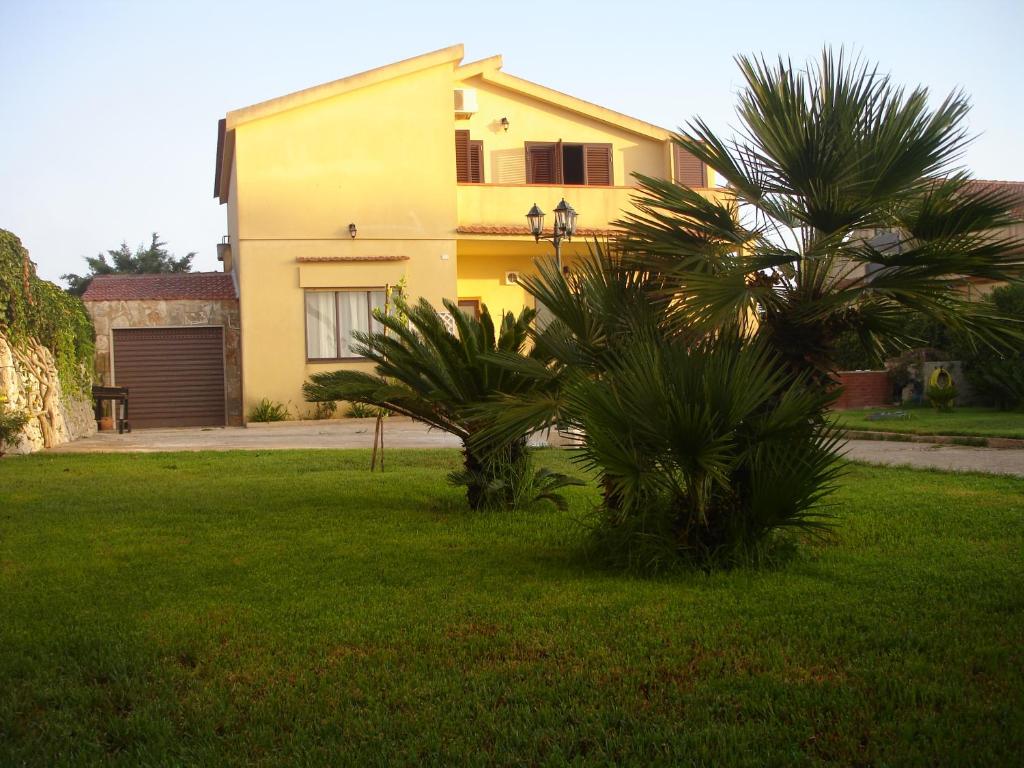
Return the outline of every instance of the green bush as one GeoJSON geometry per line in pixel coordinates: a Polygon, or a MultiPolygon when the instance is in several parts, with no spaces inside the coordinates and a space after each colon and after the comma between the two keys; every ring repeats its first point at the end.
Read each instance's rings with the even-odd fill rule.
{"type": "Polygon", "coordinates": [[[379,416],[388,416],[390,412],[386,409],[360,402],[351,402],[346,412],[347,418],[375,418],[379,416]]]}
{"type": "Polygon", "coordinates": [[[275,422],[284,421],[289,419],[289,414],[286,406],[282,403],[263,398],[257,405],[253,406],[248,415],[248,421],[253,422],[275,422]]]}
{"type": "Polygon", "coordinates": [[[6,447],[13,445],[18,436],[29,420],[28,414],[17,410],[9,409],[6,404],[6,398],[0,393],[0,456],[4,455],[6,447]]]}
{"type": "MultiPolygon", "coordinates": [[[[981,348],[965,356],[964,372],[976,395],[990,405],[1003,410],[1012,410],[1024,408],[1024,342],[1016,353],[1002,354],[987,348],[981,348]]],[[[995,289],[987,300],[990,308],[1012,322],[1024,323],[1024,284],[1012,284],[995,289]]]]}
{"type": "Polygon", "coordinates": [[[85,393],[91,384],[94,361],[94,328],[81,300],[68,294],[55,284],[38,278],[35,269],[19,239],[9,231],[0,229],[0,331],[15,345],[19,347],[34,340],[50,350],[53,355],[60,382],[65,393],[85,393]]]}
{"type": "Polygon", "coordinates": [[[336,401],[326,401],[324,402],[315,404],[312,415],[315,420],[326,420],[332,418],[336,412],[338,405],[336,401]]]}

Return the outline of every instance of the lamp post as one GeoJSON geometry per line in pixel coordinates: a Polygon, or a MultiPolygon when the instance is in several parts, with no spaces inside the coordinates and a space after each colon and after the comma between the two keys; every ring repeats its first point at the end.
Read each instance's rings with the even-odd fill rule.
{"type": "Polygon", "coordinates": [[[576,230],[576,224],[577,212],[563,198],[554,209],[555,219],[551,236],[543,236],[543,226],[545,214],[535,203],[526,216],[529,224],[530,231],[538,242],[542,239],[549,240],[553,243],[555,250],[556,263],[560,274],[562,270],[562,264],[560,252],[561,241],[564,238],[570,241],[576,230]]]}

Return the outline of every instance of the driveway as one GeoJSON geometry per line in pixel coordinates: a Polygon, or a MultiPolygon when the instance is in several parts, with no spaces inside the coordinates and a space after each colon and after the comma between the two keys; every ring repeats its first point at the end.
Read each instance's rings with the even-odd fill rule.
{"type": "MultiPolygon", "coordinates": [[[[69,453],[114,453],[180,451],[197,451],[372,448],[376,419],[371,418],[316,421],[290,421],[251,425],[247,427],[197,428],[164,428],[142,429],[121,435],[114,432],[104,432],[53,448],[48,452],[69,453]]],[[[460,446],[460,441],[448,434],[427,428],[407,418],[391,417],[385,419],[384,448],[439,448],[460,446]]]]}
{"type": "MultiPolygon", "coordinates": [[[[155,452],[162,451],[316,449],[372,448],[375,420],[371,418],[321,421],[283,422],[253,425],[247,428],[196,428],[146,429],[123,435],[105,432],[51,449],[55,453],[155,452]]],[[[847,457],[852,460],[885,465],[898,465],[954,471],[971,471],[1024,476],[1024,450],[980,448],[952,445],[855,440],[847,443],[847,457]]],[[[458,439],[401,417],[391,417],[385,420],[385,448],[451,448],[461,446],[458,439]]],[[[546,445],[544,437],[539,435],[531,444],[546,445]]]]}
{"type": "Polygon", "coordinates": [[[1024,476],[1024,449],[1005,449],[983,448],[943,444],[861,440],[852,440],[847,443],[846,456],[851,460],[874,464],[936,469],[950,471],[965,471],[1024,476]]]}

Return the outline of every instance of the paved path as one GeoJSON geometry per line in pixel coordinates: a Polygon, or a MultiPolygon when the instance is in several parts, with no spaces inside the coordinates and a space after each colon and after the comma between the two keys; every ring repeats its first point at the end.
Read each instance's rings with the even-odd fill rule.
{"type": "Polygon", "coordinates": [[[896,442],[891,441],[852,440],[847,443],[846,455],[849,459],[875,464],[918,467],[954,471],[969,471],[1024,476],[1024,450],[983,448],[941,444],[896,442]]]}
{"type": "MultiPolygon", "coordinates": [[[[165,428],[141,429],[122,435],[112,432],[104,432],[53,448],[50,452],[77,453],[246,450],[372,448],[375,425],[375,418],[320,421],[280,422],[247,427],[201,428],[165,428]]],[[[385,448],[428,448],[457,447],[462,443],[456,438],[401,417],[389,417],[385,422],[385,448]]]]}
{"type": "MultiPolygon", "coordinates": [[[[73,453],[240,450],[372,448],[375,419],[345,419],[328,421],[285,422],[241,428],[191,428],[138,430],[129,434],[103,433],[52,449],[51,452],[73,453]]],[[[855,440],[848,443],[847,456],[852,460],[878,464],[898,465],[959,471],[973,471],[1024,476],[1024,450],[980,448],[950,445],[855,440]]],[[[392,417],[385,421],[385,446],[391,448],[431,448],[458,447],[461,443],[456,438],[402,418],[392,417]]]]}

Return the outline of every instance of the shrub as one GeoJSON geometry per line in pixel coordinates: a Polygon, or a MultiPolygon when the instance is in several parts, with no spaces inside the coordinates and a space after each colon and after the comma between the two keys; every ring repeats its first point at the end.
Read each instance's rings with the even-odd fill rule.
{"type": "Polygon", "coordinates": [[[25,412],[7,408],[5,395],[0,394],[0,456],[4,455],[5,447],[13,445],[29,420],[29,416],[25,412]]]}
{"type": "Polygon", "coordinates": [[[351,402],[345,415],[349,418],[375,418],[379,416],[388,416],[390,412],[386,409],[360,402],[351,402]]]}
{"type": "Polygon", "coordinates": [[[326,420],[332,418],[336,412],[338,406],[336,401],[325,401],[325,402],[314,404],[313,418],[317,420],[326,420]]]}
{"type": "Polygon", "coordinates": [[[289,416],[286,406],[280,402],[272,401],[267,398],[263,398],[257,405],[253,406],[248,415],[248,421],[253,422],[276,422],[288,420],[289,416]]]}
{"type": "MultiPolygon", "coordinates": [[[[964,374],[978,396],[999,409],[1008,410],[1024,408],[1024,344],[1020,344],[1017,352],[1002,354],[987,348],[979,349],[965,356],[964,374]]],[[[1011,322],[1024,323],[1024,284],[1012,284],[995,289],[987,300],[988,306],[1011,322]]]]}
{"type": "Polygon", "coordinates": [[[951,410],[958,393],[951,374],[943,368],[939,367],[933,371],[929,384],[925,392],[926,397],[933,407],[941,411],[947,411],[951,410]]]}

